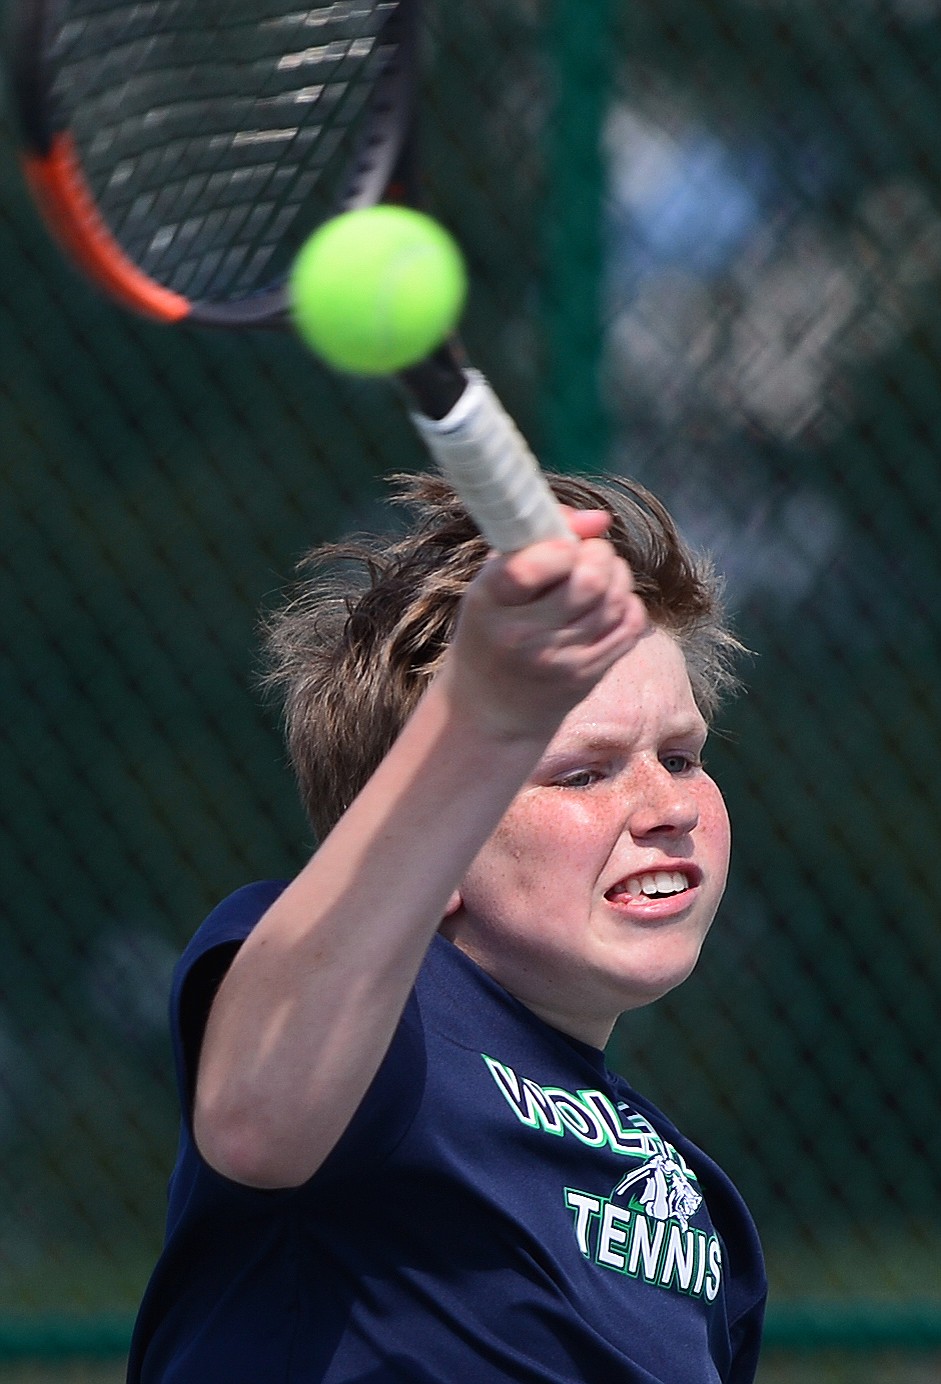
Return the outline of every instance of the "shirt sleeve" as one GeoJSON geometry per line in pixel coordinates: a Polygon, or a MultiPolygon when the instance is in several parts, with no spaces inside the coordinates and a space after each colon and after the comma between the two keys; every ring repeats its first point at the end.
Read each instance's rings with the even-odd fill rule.
{"type": "Polygon", "coordinates": [[[757,1373],[761,1349],[763,1324],[765,1311],[765,1296],[763,1292],[730,1327],[730,1337],[732,1348],[732,1367],[728,1379],[728,1384],[753,1384],[757,1373]]]}
{"type": "Polygon", "coordinates": [[[241,944],[286,886],[286,881],[264,881],[246,885],[225,899],[209,914],[184,951],[174,971],[170,997],[170,1028],[182,1118],[190,1131],[197,1068],[208,1015],[217,990],[241,944]]]}
{"type": "MultiPolygon", "coordinates": [[[[179,960],[174,973],[170,1001],[171,1033],[182,1121],[192,1140],[192,1110],[199,1056],[209,1012],[219,986],[241,944],[286,886],[287,881],[264,881],[246,885],[221,902],[201,925],[179,960]]],[[[344,1134],[313,1179],[321,1185],[356,1177],[376,1167],[395,1148],[410,1127],[420,1103],[425,1081],[425,1041],[419,1004],[413,990],[390,1045],[373,1080],[344,1134]]]]}

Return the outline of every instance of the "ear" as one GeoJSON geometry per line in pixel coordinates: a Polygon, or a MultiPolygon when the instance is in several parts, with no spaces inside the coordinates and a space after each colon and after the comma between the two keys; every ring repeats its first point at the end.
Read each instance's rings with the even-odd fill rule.
{"type": "Polygon", "coordinates": [[[462,896],[459,890],[455,890],[451,895],[444,911],[444,918],[452,917],[462,906],[463,901],[462,896]]]}

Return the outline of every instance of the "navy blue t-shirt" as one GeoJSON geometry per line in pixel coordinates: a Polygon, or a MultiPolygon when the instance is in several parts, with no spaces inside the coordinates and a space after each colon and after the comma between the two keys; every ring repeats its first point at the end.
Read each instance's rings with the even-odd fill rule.
{"type": "Polygon", "coordinates": [[[502,1384],[750,1384],[756,1370],[766,1285],[758,1238],[744,1203],[724,1173],[607,1067],[602,1053],[545,1025],[447,940],[435,938],[386,1058],[346,1133],[317,1174],[301,1188],[273,1192],[248,1189],[220,1177],[201,1160],[192,1138],[189,1110],[199,1043],[212,994],[235,950],[283,886],[269,882],[241,890],[212,913],[180,960],[172,997],[173,1034],[184,1115],[178,1160],[171,1181],[166,1244],[139,1313],[128,1377],[132,1384],[502,1384]]]}

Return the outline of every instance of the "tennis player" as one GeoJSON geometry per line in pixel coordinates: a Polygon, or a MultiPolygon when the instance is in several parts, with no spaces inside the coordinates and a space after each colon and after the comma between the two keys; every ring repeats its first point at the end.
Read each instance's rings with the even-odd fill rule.
{"type": "Polygon", "coordinates": [[[320,551],[269,630],[273,683],[283,691],[293,764],[321,846],[293,881],[251,884],[221,904],[200,928],[176,971],[171,1012],[183,1118],[165,1245],[139,1314],[128,1378],[139,1384],[712,1384],[749,1384],[755,1375],[766,1286],[759,1241],[743,1201],[725,1173],[605,1062],[604,1049],[619,1015],[653,1002],[690,976],[724,890],[729,852],[727,811],[701,760],[709,716],[730,684],[735,641],[724,626],[711,570],[687,551],[662,505],[635,484],[552,478],[579,543],[555,539],[507,556],[491,556],[445,482],[426,476],[406,485],[414,522],[406,535],[320,551]]]}

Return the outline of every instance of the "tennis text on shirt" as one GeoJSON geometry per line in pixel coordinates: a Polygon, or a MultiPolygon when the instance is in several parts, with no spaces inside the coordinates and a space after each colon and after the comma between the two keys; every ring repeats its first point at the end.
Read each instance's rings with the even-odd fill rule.
{"type": "Polygon", "coordinates": [[[602,1268],[634,1277],[652,1285],[713,1302],[720,1291],[722,1266],[719,1238],[688,1223],[703,1202],[695,1174],[673,1146],[665,1141],[645,1118],[620,1101],[616,1108],[607,1094],[593,1088],[573,1093],[559,1087],[543,1087],[489,1056],[481,1054],[493,1080],[518,1120],[530,1129],[557,1137],[573,1137],[586,1146],[609,1149],[634,1162],[607,1196],[568,1187],[563,1189],[565,1206],[572,1215],[574,1233],[580,1254],[602,1268]]]}

